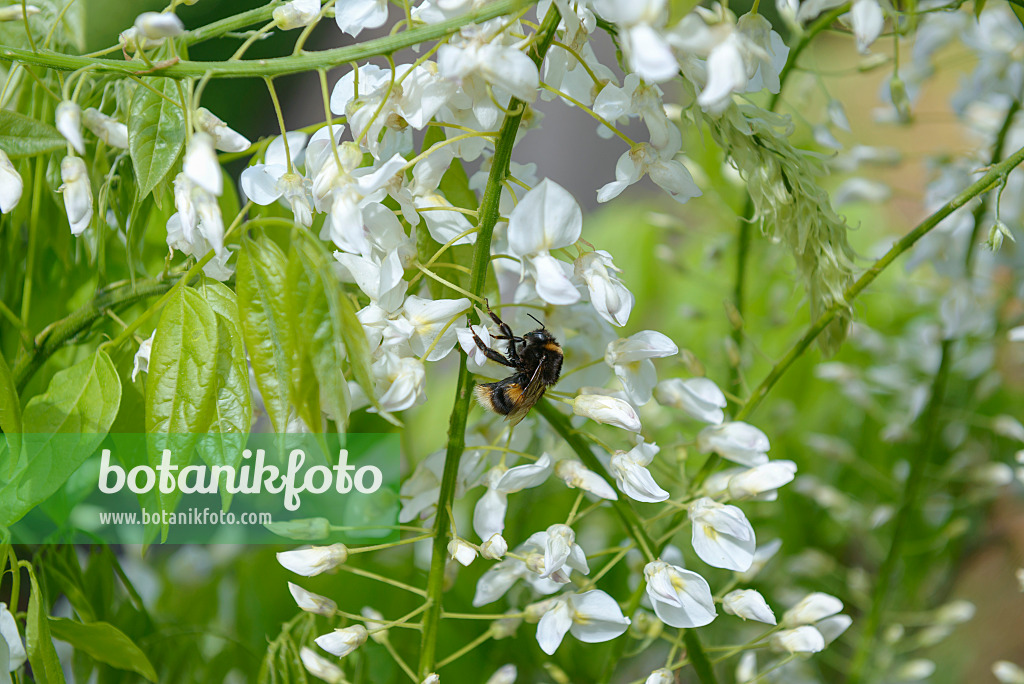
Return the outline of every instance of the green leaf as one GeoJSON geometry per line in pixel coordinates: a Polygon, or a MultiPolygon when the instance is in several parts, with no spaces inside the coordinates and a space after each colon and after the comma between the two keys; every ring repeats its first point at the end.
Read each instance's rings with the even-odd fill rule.
{"type": "Polygon", "coordinates": [[[337,279],[324,280],[319,274],[317,254],[311,254],[300,240],[292,249],[288,262],[288,281],[291,286],[292,300],[291,309],[299,354],[313,376],[317,399],[323,399],[325,412],[342,428],[348,421],[348,386],[342,366],[345,356],[345,340],[337,302],[345,298],[337,279]]]}
{"type": "Polygon", "coordinates": [[[974,14],[977,20],[980,16],[986,5],[986,0],[975,0],[974,5],[974,14]]]}
{"type": "Polygon", "coordinates": [[[50,684],[63,684],[65,680],[51,637],[49,625],[41,591],[33,569],[29,563],[18,564],[28,569],[30,583],[30,595],[27,612],[26,643],[26,650],[35,681],[50,684]]]}
{"type": "Polygon", "coordinates": [[[10,461],[9,468],[5,471],[0,464],[0,473],[8,472],[12,475],[17,464],[21,449],[21,435],[23,431],[20,401],[13,376],[5,360],[0,355],[0,429],[4,434],[7,442],[10,461]]]}
{"type": "Polygon", "coordinates": [[[137,86],[130,105],[128,123],[129,151],[134,165],[140,199],[145,198],[171,169],[181,150],[185,139],[185,122],[182,107],[174,103],[180,102],[178,86],[174,80],[169,78],[148,78],[137,86]]]}
{"type": "Polygon", "coordinates": [[[24,452],[17,461],[15,475],[0,492],[0,525],[8,525],[19,519],[33,507],[53,494],[101,444],[116,416],[120,403],[122,387],[113,364],[105,352],[97,351],[94,355],[54,375],[45,393],[33,397],[26,406],[23,416],[23,427],[26,435],[24,452]],[[55,434],[77,435],[77,439],[66,437],[56,440],[55,434]]]}
{"type": "MultiPolygon", "coordinates": [[[[372,358],[365,332],[356,315],[355,307],[342,289],[331,268],[332,259],[323,243],[304,234],[298,243],[299,251],[308,271],[316,276],[324,293],[329,310],[329,325],[323,330],[323,322],[318,325],[316,335],[321,345],[320,351],[328,355],[316,363],[318,378],[328,391],[328,396],[337,396],[331,401],[340,402],[337,392],[342,390],[332,390],[333,384],[344,380],[339,375],[331,375],[331,365],[337,361],[329,356],[333,351],[323,348],[329,339],[336,341],[340,337],[353,377],[373,404],[377,406],[371,369],[372,358]]],[[[315,312],[310,312],[304,325],[311,326],[315,324],[315,312]]],[[[381,413],[383,417],[397,424],[397,420],[388,414],[381,413]]]]}
{"type": "Polygon", "coordinates": [[[0,110],[0,148],[12,158],[29,157],[64,149],[67,143],[57,129],[39,120],[8,110],[0,110]]]}
{"type": "Polygon", "coordinates": [[[193,289],[181,286],[165,306],[157,326],[152,346],[146,383],[146,428],[148,433],[182,434],[206,433],[212,422],[216,372],[217,328],[216,316],[210,305],[193,289]]]}
{"type": "Polygon", "coordinates": [[[290,301],[286,288],[287,276],[287,258],[277,245],[268,239],[262,237],[255,240],[244,238],[239,253],[236,275],[239,311],[244,338],[258,387],[271,422],[276,432],[285,434],[289,416],[292,360],[294,347],[294,332],[290,326],[287,308],[290,301]]]}
{"type": "Polygon", "coordinates": [[[140,648],[126,635],[111,624],[104,622],[84,623],[65,618],[50,618],[48,623],[53,637],[70,644],[76,649],[84,652],[94,659],[118,669],[135,672],[151,682],[157,682],[157,676],[152,664],[140,648]]]}
{"type": "MultiPolygon", "coordinates": [[[[199,453],[204,462],[211,466],[218,465],[238,466],[242,459],[242,451],[252,423],[252,402],[242,332],[235,293],[219,282],[204,277],[198,289],[217,317],[217,369],[215,379],[215,395],[212,422],[209,429],[211,435],[200,440],[198,446],[199,453]]],[[[224,511],[230,506],[231,493],[223,486],[221,492],[224,511]]]]}

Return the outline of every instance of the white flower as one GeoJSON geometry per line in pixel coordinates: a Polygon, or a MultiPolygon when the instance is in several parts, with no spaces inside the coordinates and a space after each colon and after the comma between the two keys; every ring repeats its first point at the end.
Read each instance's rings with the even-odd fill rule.
{"type": "Polygon", "coordinates": [[[341,684],[344,680],[344,673],[338,666],[324,658],[308,647],[302,646],[299,654],[301,662],[308,672],[318,678],[330,684],[341,684]]]}
{"type": "Polygon", "coordinates": [[[83,114],[83,123],[91,132],[110,146],[122,149],[128,149],[128,133],[126,124],[120,122],[113,118],[106,115],[94,108],[87,108],[83,114]]]}
{"type": "Polygon", "coordinates": [[[549,251],[571,246],[579,240],[582,229],[582,212],[578,204],[569,192],[549,179],[545,179],[522,197],[510,216],[507,233],[510,253],[522,260],[522,276],[529,272],[534,277],[538,296],[549,304],[566,305],[579,301],[580,295],[566,273],[567,267],[550,255],[549,251]]]}
{"type": "Polygon", "coordinates": [[[517,678],[517,667],[513,664],[506,664],[501,667],[487,680],[485,684],[514,684],[517,678]]]}
{"type": "Polygon", "coordinates": [[[678,353],[678,348],[672,340],[663,334],[652,330],[645,330],[626,338],[613,341],[607,347],[605,353],[605,361],[612,368],[622,384],[627,398],[636,405],[642,405],[650,401],[654,387],[657,382],[657,374],[653,363],[650,359],[671,356],[678,353]]]}
{"type": "Polygon", "coordinates": [[[485,101],[489,99],[481,81],[502,90],[516,98],[528,103],[536,100],[539,83],[539,72],[533,60],[516,47],[474,39],[461,45],[449,43],[441,46],[438,52],[438,69],[441,75],[460,84],[465,92],[476,101],[485,101]]]}
{"type": "Polygon", "coordinates": [[[383,26],[387,20],[388,14],[387,0],[344,0],[336,5],[335,16],[339,29],[355,38],[364,29],[371,29],[383,26]]]}
{"type": "Polygon", "coordinates": [[[615,478],[619,489],[631,498],[637,501],[649,503],[661,502],[669,498],[669,493],[659,486],[647,468],[660,449],[656,444],[642,442],[628,452],[617,452],[611,456],[610,469],[615,478]]]}
{"type": "Polygon", "coordinates": [[[826,646],[831,643],[848,629],[852,624],[852,617],[842,614],[832,616],[821,620],[816,623],[815,627],[823,637],[826,646]]]}
{"type": "Polygon", "coordinates": [[[674,684],[675,680],[673,672],[665,667],[651,672],[643,684],[674,684]]]}
{"type": "Polygon", "coordinates": [[[0,602],[0,638],[5,642],[8,653],[8,672],[14,672],[27,660],[27,654],[19,633],[15,618],[7,608],[6,603],[0,602]]]}
{"type": "Polygon", "coordinates": [[[289,590],[300,609],[307,612],[323,615],[327,617],[333,617],[337,610],[337,604],[332,600],[328,598],[308,591],[302,587],[288,581],[289,590]]]}
{"type": "Polygon", "coordinates": [[[579,594],[570,593],[557,598],[540,619],[537,629],[537,640],[542,650],[550,656],[555,652],[568,631],[579,640],[588,643],[596,643],[611,640],[623,634],[630,624],[629,618],[624,617],[617,603],[605,591],[593,590],[579,594]]]}
{"type": "Polygon", "coordinates": [[[400,357],[391,353],[386,353],[372,367],[377,389],[380,393],[378,400],[381,410],[388,412],[403,411],[425,401],[425,367],[419,359],[408,357],[400,357]]]}
{"type": "Polygon", "coordinates": [[[727,488],[731,499],[743,499],[757,497],[761,500],[775,500],[777,489],[792,481],[797,470],[796,463],[786,460],[776,460],[744,471],[734,475],[729,479],[727,488]]]}
{"type": "Polygon", "coordinates": [[[6,214],[14,210],[20,200],[23,190],[23,180],[4,151],[0,149],[0,213],[6,214]]]}
{"type": "Polygon", "coordinates": [[[184,173],[179,173],[174,180],[174,199],[177,212],[168,219],[167,228],[168,233],[167,242],[170,247],[197,257],[202,257],[212,248],[223,261],[228,255],[223,245],[224,226],[219,204],[216,197],[204,188],[196,184],[184,173]]]}
{"type": "MultiPolygon", "coordinates": [[[[870,45],[877,39],[884,27],[885,18],[881,6],[877,0],[854,0],[849,15],[857,42],[857,50],[863,54],[867,54],[870,45]]],[[[812,20],[820,14],[843,4],[842,0],[807,0],[801,4],[797,17],[798,21],[806,23],[812,20]]]]}
{"type": "Polygon", "coordinates": [[[656,614],[665,624],[679,628],[690,628],[704,626],[713,621],[717,615],[709,585],[699,574],[659,560],[647,564],[644,569],[646,581],[646,590],[656,614]]]}
{"type": "Polygon", "coordinates": [[[490,560],[499,560],[504,557],[508,550],[508,545],[505,539],[500,534],[496,533],[491,535],[488,539],[481,544],[481,556],[490,560]]]}
{"type": "Polygon", "coordinates": [[[580,394],[573,401],[573,412],[577,415],[592,419],[599,423],[608,424],[638,433],[642,427],[638,416],[634,408],[627,402],[615,397],[593,394],[580,394]]]}
{"type": "Polygon", "coordinates": [[[743,582],[748,582],[752,580],[774,556],[781,547],[782,543],[781,539],[774,539],[756,548],[752,564],[749,569],[739,575],[738,579],[743,582]]]}
{"type": "Polygon", "coordinates": [[[429,673],[425,678],[421,680],[420,684],[440,684],[440,676],[436,673],[429,673]]]}
{"type": "Polygon", "coordinates": [[[673,159],[679,148],[658,149],[649,143],[639,143],[621,155],[616,164],[615,173],[616,180],[601,187],[597,192],[597,201],[606,202],[618,196],[627,187],[636,183],[645,175],[649,175],[651,179],[679,203],[686,203],[690,198],[702,196],[702,191],[694,182],[690,173],[682,163],[673,159]]]}
{"type": "Polygon", "coordinates": [[[469,566],[478,555],[477,551],[473,546],[462,540],[457,538],[451,540],[448,544],[447,549],[450,556],[455,560],[464,566],[469,566]]]}
{"type": "Polygon", "coordinates": [[[450,323],[454,319],[471,308],[468,298],[433,300],[410,295],[405,301],[402,312],[402,317],[410,326],[409,343],[413,353],[422,357],[433,344],[433,349],[424,359],[428,361],[437,361],[448,355],[454,347],[457,341],[456,329],[450,323]]]}
{"type": "Polygon", "coordinates": [[[616,274],[620,271],[614,265],[611,255],[602,249],[581,254],[574,263],[575,278],[582,280],[588,287],[591,304],[601,317],[616,326],[624,326],[628,320],[636,298],[621,282],[616,274]]]}
{"type": "Polygon", "coordinates": [[[30,17],[41,12],[39,7],[32,5],[11,4],[0,8],[0,22],[19,21],[23,21],[25,17],[30,17]]]}
{"type": "Polygon", "coordinates": [[[824,618],[837,614],[843,609],[843,603],[836,597],[820,592],[814,592],[805,597],[783,615],[782,624],[788,627],[813,624],[824,618]]]}
{"type": "Polygon", "coordinates": [[[543,484],[551,474],[553,470],[552,458],[545,452],[534,462],[511,468],[504,472],[496,483],[495,488],[499,491],[505,493],[513,493],[528,488],[532,488],[543,484]]]}
{"type": "Polygon", "coordinates": [[[690,504],[689,514],[692,525],[692,543],[694,550],[703,561],[713,566],[741,572],[748,570],[751,566],[756,545],[754,530],[739,507],[720,504],[707,497],[703,497],[690,504]]]}
{"type": "Polygon", "coordinates": [[[1002,684],[1024,684],[1024,669],[1014,663],[1003,660],[995,662],[992,666],[992,672],[996,679],[1002,684]]]}
{"type": "MultiPolygon", "coordinates": [[[[290,30],[306,26],[316,20],[320,13],[321,4],[320,0],[294,0],[274,9],[272,17],[280,30],[290,30]]],[[[342,6],[349,4],[343,2],[342,6]]]]}
{"type": "Polygon", "coordinates": [[[84,142],[81,131],[81,109],[75,102],[64,100],[57,105],[55,112],[56,127],[63,136],[78,154],[84,154],[84,142]]]}
{"type": "Polygon", "coordinates": [[[659,383],[653,393],[659,403],[682,410],[697,420],[713,424],[721,424],[724,419],[723,409],[727,404],[725,396],[714,382],[706,378],[694,378],[686,380],[671,378],[659,383]]]}
{"type": "Polygon", "coordinates": [[[65,156],[61,163],[61,176],[63,183],[57,190],[62,193],[71,231],[74,236],[79,236],[89,227],[93,213],[93,198],[89,176],[85,163],[81,158],[73,156],[65,156]]]}
{"type": "Polygon", "coordinates": [[[770,640],[771,649],[779,652],[798,653],[815,653],[823,650],[825,646],[824,639],[818,630],[810,626],[803,626],[793,629],[784,630],[773,635],[770,640]]]}
{"type": "Polygon", "coordinates": [[[145,340],[140,343],[139,348],[134,357],[133,369],[131,377],[132,381],[135,381],[139,372],[148,372],[148,367],[153,341],[155,337],[155,329],[154,332],[145,340]]]}
{"type": "Polygon", "coordinates": [[[137,17],[134,23],[134,27],[140,35],[152,40],[177,36],[184,33],[184,26],[180,19],[173,13],[144,12],[137,17]]]}
{"type": "Polygon", "coordinates": [[[739,617],[745,620],[750,619],[772,625],[777,624],[774,614],[761,594],[755,590],[745,589],[740,589],[728,593],[723,599],[723,609],[728,613],[739,617]]]}
{"type": "Polygon", "coordinates": [[[702,430],[697,437],[697,447],[703,453],[715,452],[722,457],[737,463],[751,467],[768,463],[767,453],[771,447],[766,435],[760,430],[753,426],[743,422],[729,422],[721,425],[710,426],[702,430]]]}
{"type": "Polygon", "coordinates": [[[536,533],[529,538],[526,543],[544,547],[543,571],[538,574],[542,579],[550,577],[557,582],[563,584],[569,581],[567,572],[562,572],[563,565],[577,570],[583,574],[590,574],[585,554],[580,546],[575,543],[575,533],[569,525],[559,524],[553,524],[543,533],[536,533]]]}
{"type": "Polygon", "coordinates": [[[303,576],[314,576],[335,569],[346,561],[348,557],[348,548],[343,544],[338,543],[328,546],[313,546],[308,548],[276,553],[277,561],[286,569],[303,576]]]}
{"type": "Polygon", "coordinates": [[[615,491],[603,477],[585,467],[581,462],[574,459],[566,459],[558,462],[555,468],[555,474],[566,483],[568,487],[581,489],[604,499],[615,501],[618,497],[615,491]]]}
{"type": "Polygon", "coordinates": [[[464,328],[456,328],[456,333],[459,345],[467,355],[467,361],[469,366],[478,370],[483,369],[486,365],[488,359],[484,353],[477,345],[473,337],[474,331],[486,347],[491,347],[491,336],[488,327],[481,325],[464,328]]]}
{"type": "Polygon", "coordinates": [[[336,629],[332,632],[318,637],[314,640],[322,649],[340,658],[346,656],[367,641],[368,632],[364,626],[358,624],[342,629],[336,629]]]}
{"type": "Polygon", "coordinates": [[[670,80],[680,69],[669,44],[657,29],[664,25],[667,15],[666,0],[595,0],[594,8],[603,18],[620,26],[619,38],[624,52],[628,59],[630,69],[649,82],[655,83],[670,80]]]}
{"type": "Polygon", "coordinates": [[[214,140],[212,136],[204,132],[198,132],[193,135],[186,147],[183,164],[183,172],[191,181],[211,194],[218,197],[222,194],[223,182],[221,168],[214,149],[214,140]]]}
{"type": "MultiPolygon", "coordinates": [[[[193,119],[195,125],[199,130],[212,136],[215,148],[225,152],[241,152],[247,150],[252,144],[247,138],[231,128],[222,120],[203,106],[194,112],[193,119]]],[[[319,5],[319,0],[310,0],[318,9],[319,5]]]]}

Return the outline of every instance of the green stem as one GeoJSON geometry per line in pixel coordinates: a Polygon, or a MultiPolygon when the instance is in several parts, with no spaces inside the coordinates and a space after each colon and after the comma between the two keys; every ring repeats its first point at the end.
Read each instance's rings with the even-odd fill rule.
{"type": "Polygon", "coordinates": [[[66,317],[49,325],[35,337],[33,348],[19,357],[11,372],[20,391],[45,360],[71,340],[86,330],[109,311],[124,307],[153,296],[164,294],[174,285],[173,281],[153,281],[139,281],[135,286],[125,286],[102,293],[80,309],[66,317]]]}
{"type": "MultiPolygon", "coordinates": [[[[454,405],[451,413],[445,463],[435,516],[435,534],[427,586],[427,609],[424,615],[418,674],[422,679],[435,670],[438,632],[443,608],[444,571],[447,555],[447,545],[451,527],[451,505],[454,497],[459,466],[465,446],[465,436],[473,384],[465,355],[460,355],[460,364],[454,405]]],[[[495,140],[495,151],[479,211],[479,220],[469,285],[470,292],[479,297],[483,292],[490,259],[491,236],[500,216],[499,208],[503,181],[508,176],[512,150],[526,104],[512,97],[501,128],[495,140]]],[[[540,37],[531,50],[533,62],[539,67],[549,46],[560,19],[556,6],[552,4],[538,32],[540,37]]],[[[490,16],[507,13],[509,3],[499,3],[486,6],[492,9],[500,4],[506,8],[490,16]]],[[[473,309],[470,314],[471,322],[479,323],[479,317],[473,309]]]]}
{"type": "Polygon", "coordinates": [[[213,77],[234,78],[264,78],[309,71],[391,54],[414,45],[443,38],[456,32],[462,27],[519,11],[533,4],[537,0],[499,0],[450,20],[412,29],[393,36],[388,36],[345,47],[274,58],[233,61],[207,62],[183,60],[154,69],[137,61],[90,58],[63,54],[48,50],[38,52],[5,46],[0,47],[0,60],[36,65],[63,71],[74,71],[90,65],[97,71],[126,74],[136,74],[153,71],[161,76],[176,78],[195,78],[209,74],[213,77]]]}
{"type": "Polygon", "coordinates": [[[735,420],[744,420],[756,409],[779,379],[839,313],[848,309],[856,297],[894,261],[953,212],[977,196],[993,188],[1003,176],[1024,161],[1024,147],[1003,161],[991,167],[987,173],[919,224],[896,243],[850,286],[846,290],[842,299],[837,301],[812,323],[804,334],[774,366],[737,414],[735,420]]]}
{"type": "MultiPolygon", "coordinates": [[[[933,381],[929,401],[921,420],[922,443],[920,448],[911,456],[911,468],[905,482],[900,506],[895,519],[891,544],[879,571],[867,617],[857,647],[853,656],[847,682],[856,683],[863,680],[875,648],[876,636],[889,603],[893,584],[903,552],[909,524],[916,511],[927,468],[935,459],[941,427],[939,417],[945,397],[952,358],[954,338],[942,340],[939,366],[933,381]]],[[[973,268],[975,249],[986,208],[984,202],[979,202],[972,212],[973,226],[964,258],[964,275],[969,281],[973,268]]],[[[1002,157],[1006,139],[1014,119],[1020,108],[1020,102],[1015,100],[1008,108],[1001,128],[993,144],[991,159],[994,164],[1002,157]]]]}
{"type": "Polygon", "coordinates": [[[283,5],[283,2],[274,1],[264,6],[252,9],[214,22],[186,33],[183,40],[188,45],[193,45],[228,33],[237,31],[245,27],[263,23],[271,19],[274,9],[283,5]]]}

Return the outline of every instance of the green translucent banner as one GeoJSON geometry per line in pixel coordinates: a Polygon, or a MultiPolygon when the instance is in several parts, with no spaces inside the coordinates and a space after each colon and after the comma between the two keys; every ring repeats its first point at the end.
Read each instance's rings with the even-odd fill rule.
{"type": "Polygon", "coordinates": [[[25,434],[0,436],[0,527],[9,528],[14,542],[31,544],[66,543],[274,544],[301,541],[315,544],[380,542],[398,539],[399,434],[217,434],[75,434],[25,434]]]}

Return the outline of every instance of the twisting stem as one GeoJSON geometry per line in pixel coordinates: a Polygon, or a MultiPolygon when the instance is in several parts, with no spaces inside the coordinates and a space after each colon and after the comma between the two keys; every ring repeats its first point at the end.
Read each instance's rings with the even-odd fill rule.
{"type": "Polygon", "coordinates": [[[954,211],[981,194],[993,188],[1003,176],[1024,161],[1024,148],[1020,148],[1004,161],[991,167],[982,177],[924,220],[897,242],[846,290],[843,297],[827,309],[808,329],[804,334],[774,366],[737,414],[734,420],[744,420],[756,409],[779,379],[815,340],[840,311],[847,310],[855,298],[895,260],[954,211]]]}
{"type": "MultiPolygon", "coordinates": [[[[869,610],[851,665],[847,682],[856,683],[863,680],[867,672],[877,633],[890,599],[891,589],[900,562],[909,524],[916,510],[928,465],[934,461],[941,427],[939,420],[948,384],[949,369],[952,363],[954,338],[947,338],[942,341],[939,367],[933,380],[929,400],[921,420],[922,445],[911,457],[910,471],[905,482],[900,505],[894,521],[893,535],[889,549],[879,570],[869,610]]],[[[964,256],[964,277],[969,280],[973,269],[975,246],[985,214],[985,202],[979,202],[972,213],[973,227],[964,256]]],[[[1004,122],[994,141],[991,159],[994,165],[1002,156],[1005,142],[1013,121],[1020,108],[1019,101],[1014,101],[1008,108],[1004,122]]]]}
{"type": "MultiPolygon", "coordinates": [[[[445,463],[436,511],[434,539],[427,588],[427,609],[424,615],[418,674],[422,680],[435,669],[438,630],[443,608],[442,599],[448,538],[451,525],[451,505],[454,497],[459,466],[465,446],[465,434],[472,390],[472,380],[465,355],[460,355],[460,365],[455,399],[450,421],[445,463]]],[[[512,150],[526,105],[513,97],[509,104],[509,111],[495,140],[495,150],[490,171],[479,211],[478,231],[473,256],[469,287],[469,291],[479,298],[483,293],[490,257],[491,236],[500,216],[499,208],[503,181],[508,176],[512,150]]],[[[530,56],[539,68],[560,20],[556,6],[552,4],[538,32],[539,38],[533,45],[530,56]]],[[[479,317],[474,309],[470,311],[471,322],[479,324],[479,317]]]]}
{"type": "MultiPolygon", "coordinates": [[[[156,70],[158,75],[175,78],[201,77],[208,73],[215,77],[239,78],[244,77],[262,78],[309,71],[390,54],[417,44],[443,38],[456,32],[463,26],[518,12],[534,4],[535,0],[498,0],[453,19],[408,30],[395,35],[367,41],[351,46],[282,57],[255,60],[208,62],[181,60],[172,64],[162,65],[156,70]]],[[[26,64],[31,64],[64,71],[75,71],[90,64],[99,72],[138,73],[152,70],[147,65],[136,61],[90,58],[63,54],[47,50],[34,53],[30,50],[0,46],[0,59],[26,64]]],[[[262,8],[251,17],[262,17],[264,12],[262,8]]]]}

